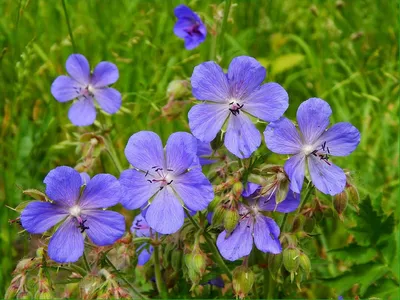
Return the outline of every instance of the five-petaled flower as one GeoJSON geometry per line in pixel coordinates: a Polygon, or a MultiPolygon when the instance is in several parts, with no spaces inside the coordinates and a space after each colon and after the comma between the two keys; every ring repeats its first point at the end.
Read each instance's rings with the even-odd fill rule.
{"type": "Polygon", "coordinates": [[[268,122],[278,120],[288,108],[288,94],[278,83],[269,83],[261,85],[266,75],[266,69],[252,57],[242,56],[233,59],[229,66],[227,74],[225,74],[220,66],[211,61],[203,63],[194,68],[191,80],[193,95],[199,100],[208,101],[195,105],[189,112],[189,126],[194,136],[203,142],[211,142],[223,126],[227,119],[229,119],[224,140],[225,147],[232,153],[241,158],[247,158],[261,145],[261,135],[247,114],[268,122]]]}
{"type": "Polygon", "coordinates": [[[188,7],[184,5],[179,5],[174,9],[174,13],[178,20],[177,21],[174,27],[174,34],[180,38],[184,39],[185,49],[191,50],[197,47],[201,43],[205,40],[207,32],[206,28],[199,16],[188,7]]]}
{"type": "Polygon", "coordinates": [[[125,155],[134,168],[121,172],[120,182],[125,191],[121,203],[128,209],[142,208],[146,220],[152,229],[163,234],[171,234],[180,229],[184,221],[184,206],[191,211],[198,211],[206,208],[214,196],[212,185],[202,172],[199,166],[199,160],[196,154],[197,150],[197,141],[190,133],[178,132],[171,135],[168,140],[164,151],[161,140],[156,133],[148,131],[141,131],[131,136],[125,149],[125,155]]]}
{"type": "Polygon", "coordinates": [[[73,54],[68,57],[66,64],[66,69],[70,77],[62,75],[56,78],[51,87],[51,92],[57,101],[62,102],[66,102],[74,99],[78,99],[69,110],[68,117],[73,124],[79,126],[85,126],[93,124],[96,118],[96,112],[94,99],[104,111],[110,114],[116,113],[119,109],[121,105],[121,95],[116,89],[107,86],[116,82],[119,77],[118,68],[113,63],[107,62],[100,62],[95,68],[91,75],[89,64],[86,58],[80,54],[73,54]]]}
{"type": "MultiPolygon", "coordinates": [[[[137,237],[151,237],[153,233],[150,227],[147,223],[145,219],[142,214],[140,214],[135,217],[131,227],[131,232],[137,237]]],[[[151,255],[154,249],[152,245],[148,245],[144,243],[136,249],[136,253],[139,253],[138,258],[138,263],[136,263],[140,266],[144,265],[151,257],[151,255]]]]}
{"type": "Polygon", "coordinates": [[[285,171],[288,175],[291,182],[290,186],[293,191],[299,193],[302,187],[306,170],[307,162],[310,176],[313,183],[317,189],[326,194],[333,195],[340,193],[344,190],[346,183],[346,176],[342,169],[335,165],[330,160],[330,156],[346,156],[355,150],[360,141],[360,134],[357,128],[349,123],[344,122],[338,123],[327,129],[332,111],[328,103],[321,99],[317,98],[310,98],[299,106],[297,113],[297,120],[300,131],[300,134],[292,122],[285,118],[279,120],[268,125],[264,133],[267,146],[271,151],[281,154],[291,154],[293,156],[287,160],[284,166],[285,171]]]}
{"type": "Polygon", "coordinates": [[[279,239],[280,231],[279,227],[274,220],[263,215],[262,211],[276,211],[284,213],[288,213],[296,210],[300,202],[300,195],[289,190],[287,198],[277,205],[276,204],[274,194],[265,195],[260,195],[261,187],[253,183],[248,183],[247,187],[242,194],[247,203],[239,203],[239,211],[240,219],[238,225],[228,237],[226,231],[221,232],[217,239],[217,246],[222,256],[228,260],[233,261],[250,254],[253,246],[253,240],[256,247],[261,251],[276,254],[280,253],[282,249],[279,239]]]}
{"type": "Polygon", "coordinates": [[[21,224],[29,233],[36,234],[43,233],[57,224],[61,223],[49,242],[48,251],[49,257],[58,263],[75,262],[82,256],[84,249],[84,238],[83,233],[87,234],[91,241],[98,246],[110,245],[122,237],[125,231],[125,221],[122,215],[113,211],[107,211],[102,209],[118,204],[120,197],[120,184],[114,176],[107,174],[98,174],[88,181],[85,186],[81,176],[75,169],[65,166],[61,166],[50,171],[44,180],[46,187],[46,193],[52,202],[35,201],[28,204],[21,214],[21,224]]]}

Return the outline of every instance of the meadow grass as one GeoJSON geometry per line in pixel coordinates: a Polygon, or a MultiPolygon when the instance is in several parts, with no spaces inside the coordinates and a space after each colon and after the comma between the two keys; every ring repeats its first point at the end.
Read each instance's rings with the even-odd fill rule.
{"type": "MultiPolygon", "coordinates": [[[[196,65],[207,60],[217,60],[225,69],[233,57],[240,55],[252,55],[267,67],[267,81],[275,81],[283,85],[290,97],[290,106],[285,115],[294,120],[298,104],[311,97],[319,97],[329,102],[333,109],[332,122],[347,121],[361,130],[361,144],[351,156],[335,160],[338,165],[352,171],[362,197],[368,194],[374,199],[381,195],[378,205],[384,213],[382,219],[392,214],[400,216],[398,167],[399,157],[398,131],[399,127],[398,7],[395,1],[234,1],[222,37],[219,25],[223,17],[223,2],[215,0],[199,1],[186,1],[207,23],[209,32],[206,42],[193,51],[184,50],[183,41],[173,35],[172,29],[175,21],[172,9],[181,1],[141,1],[129,0],[107,1],[88,1],[68,0],[66,4],[76,49],[73,49],[61,1],[33,0],[3,0],[0,4],[0,137],[0,204],[0,294],[4,291],[11,278],[11,272],[20,258],[31,255],[37,245],[31,244],[27,233],[18,234],[20,227],[8,223],[19,215],[4,205],[14,207],[28,198],[21,193],[21,189],[34,188],[44,189],[42,181],[49,170],[59,165],[75,166],[82,156],[77,147],[79,134],[92,131],[95,127],[76,128],[67,119],[69,104],[57,103],[50,93],[50,86],[57,76],[65,73],[65,61],[70,54],[76,52],[84,54],[93,66],[103,60],[116,63],[120,72],[120,78],[114,87],[123,93],[123,109],[114,116],[103,115],[97,120],[111,128],[110,135],[124,169],[129,166],[122,152],[128,139],[135,131],[152,130],[160,134],[164,139],[175,130],[188,131],[187,112],[191,106],[190,101],[182,102],[179,115],[171,121],[162,116],[162,108],[167,102],[166,91],[168,83],[174,79],[188,79],[196,65]]],[[[326,234],[327,248],[336,248],[348,237],[339,223],[339,233],[326,234]]],[[[95,167],[98,172],[118,173],[104,152],[95,167]]],[[[283,157],[272,155],[272,160],[283,164],[283,157]]],[[[267,151],[264,144],[257,152],[267,151]]]]}

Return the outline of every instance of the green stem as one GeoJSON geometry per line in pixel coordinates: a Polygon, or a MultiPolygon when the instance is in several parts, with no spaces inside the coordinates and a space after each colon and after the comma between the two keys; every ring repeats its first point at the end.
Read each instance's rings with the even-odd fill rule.
{"type": "Polygon", "coordinates": [[[304,207],[304,206],[310,197],[314,188],[312,185],[307,191],[307,192],[298,210],[298,212],[302,212],[301,211],[304,207]]]}
{"type": "Polygon", "coordinates": [[[85,267],[88,273],[92,272],[91,271],[91,269],[87,259],[86,253],[84,251],[83,253],[83,259],[85,267]]]}
{"type": "Polygon", "coordinates": [[[225,3],[223,19],[219,36],[219,53],[223,53],[224,47],[224,33],[226,28],[227,20],[228,18],[231,5],[231,0],[226,0],[225,3]]]}
{"type": "Polygon", "coordinates": [[[287,219],[288,214],[286,213],[283,218],[280,226],[280,232],[282,233],[284,229],[285,224],[287,219]]]}
{"type": "MultiPolygon", "coordinates": [[[[160,265],[159,248],[160,247],[159,245],[155,245],[154,248],[154,267],[156,280],[156,284],[158,292],[162,299],[167,299],[168,297],[167,291],[165,287],[163,279],[161,273],[160,265]]],[[[158,241],[158,233],[156,233],[156,241],[158,241]]]]}
{"type": "Polygon", "coordinates": [[[130,287],[134,294],[138,296],[141,299],[148,299],[140,293],[127,279],[124,275],[119,272],[119,271],[106,255],[105,256],[105,260],[124,282],[130,287]]]}
{"type": "Polygon", "coordinates": [[[71,28],[68,13],[66,7],[65,0],[62,0],[62,3],[64,12],[66,19],[68,29],[72,45],[73,49],[73,50],[76,54],[77,51],[76,44],[75,44],[71,28]]]}
{"type": "Polygon", "coordinates": [[[275,286],[274,281],[272,277],[270,272],[268,272],[269,280],[269,284],[268,288],[267,299],[275,299],[275,295],[274,290],[275,286]]]}
{"type": "Polygon", "coordinates": [[[202,230],[203,232],[203,235],[207,243],[210,248],[216,262],[226,273],[229,277],[231,281],[232,279],[232,275],[230,270],[227,265],[226,265],[217,248],[212,240],[211,236],[206,232],[204,231],[202,229],[198,223],[193,219],[189,212],[185,210],[186,214],[189,219],[198,230],[202,230]]]}

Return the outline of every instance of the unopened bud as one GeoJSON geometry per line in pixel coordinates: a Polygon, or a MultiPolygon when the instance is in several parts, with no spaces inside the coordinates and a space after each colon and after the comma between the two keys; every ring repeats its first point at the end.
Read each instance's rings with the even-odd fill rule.
{"type": "Polygon", "coordinates": [[[339,215],[340,219],[343,220],[342,214],[345,210],[347,206],[348,200],[347,194],[346,191],[344,191],[334,196],[333,200],[333,204],[335,209],[339,215]]]}
{"type": "Polygon", "coordinates": [[[221,197],[217,195],[216,195],[212,201],[210,203],[208,207],[209,212],[210,211],[214,211],[217,206],[221,201],[221,197]]]}
{"type": "Polygon", "coordinates": [[[193,283],[197,284],[200,280],[206,269],[206,257],[205,253],[201,251],[197,246],[191,253],[185,255],[185,263],[188,269],[188,273],[189,277],[193,283]]]}
{"type": "Polygon", "coordinates": [[[285,268],[288,272],[293,273],[298,269],[300,261],[299,260],[300,251],[296,248],[286,248],[283,252],[283,263],[285,267],[285,268]]]}
{"type": "Polygon", "coordinates": [[[237,200],[238,199],[239,199],[242,193],[244,188],[242,182],[238,181],[239,182],[235,182],[232,187],[232,192],[237,200]]]}
{"type": "Polygon", "coordinates": [[[188,81],[184,80],[172,80],[168,85],[166,94],[169,100],[170,99],[175,99],[175,100],[183,97],[189,94],[189,92],[188,85],[189,85],[188,81]]]}
{"type": "Polygon", "coordinates": [[[225,214],[224,221],[224,227],[227,232],[230,233],[235,229],[239,221],[240,215],[239,217],[239,213],[236,208],[232,208],[228,210],[227,210],[225,214]]]}
{"type": "Polygon", "coordinates": [[[349,185],[346,189],[348,197],[348,200],[350,204],[351,205],[355,208],[358,213],[359,211],[359,207],[358,207],[360,199],[360,197],[357,188],[353,185],[349,185]]]}
{"type": "Polygon", "coordinates": [[[255,276],[252,270],[247,267],[243,266],[239,266],[234,269],[232,273],[233,278],[232,285],[235,293],[239,298],[243,299],[251,290],[255,280],[255,276]]]}
{"type": "Polygon", "coordinates": [[[212,224],[215,226],[217,226],[223,223],[225,218],[225,215],[227,211],[227,209],[223,204],[222,206],[221,204],[217,206],[214,212],[212,219],[212,224]]]}
{"type": "Polygon", "coordinates": [[[303,270],[307,278],[311,271],[311,263],[309,257],[304,253],[300,253],[299,260],[299,265],[302,270],[303,270]]]}

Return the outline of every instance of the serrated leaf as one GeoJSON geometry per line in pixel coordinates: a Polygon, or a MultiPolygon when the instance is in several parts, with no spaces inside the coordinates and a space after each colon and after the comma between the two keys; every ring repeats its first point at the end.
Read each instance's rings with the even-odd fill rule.
{"type": "Polygon", "coordinates": [[[350,289],[356,284],[360,284],[360,296],[364,296],[364,294],[369,287],[383,276],[389,271],[389,268],[383,265],[379,264],[375,264],[367,263],[368,264],[358,265],[354,266],[351,271],[346,272],[336,277],[330,278],[322,279],[323,283],[330,287],[335,288],[337,293],[341,294],[350,289]]]}
{"type": "Polygon", "coordinates": [[[360,246],[355,244],[354,244],[349,245],[349,246],[339,249],[330,250],[329,253],[333,255],[335,258],[356,264],[364,264],[372,260],[377,256],[378,256],[378,252],[377,250],[373,248],[360,246]]]}
{"type": "Polygon", "coordinates": [[[394,221],[393,216],[391,216],[382,222],[382,219],[373,208],[371,202],[370,197],[368,196],[360,203],[360,211],[358,215],[357,214],[353,215],[357,225],[349,229],[349,230],[354,236],[358,243],[363,246],[375,245],[380,238],[385,235],[391,235],[394,229],[394,221]]]}

